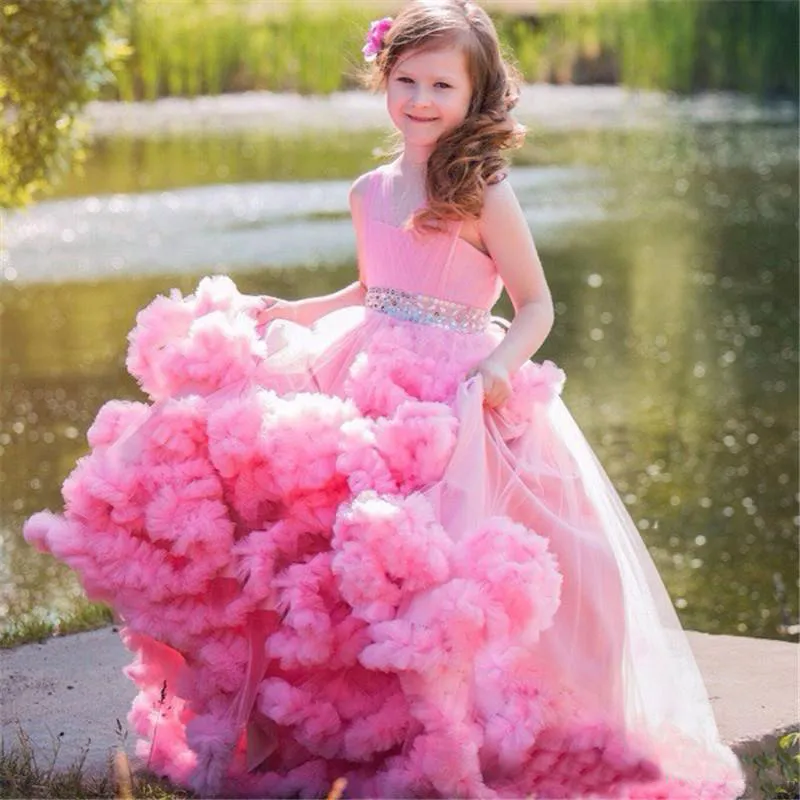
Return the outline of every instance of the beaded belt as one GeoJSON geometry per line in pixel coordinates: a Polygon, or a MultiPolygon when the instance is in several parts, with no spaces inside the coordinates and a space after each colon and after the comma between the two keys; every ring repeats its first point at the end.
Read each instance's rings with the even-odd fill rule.
{"type": "Polygon", "coordinates": [[[490,311],[475,307],[424,295],[411,293],[389,288],[372,287],[367,290],[364,303],[366,307],[402,320],[443,327],[461,332],[476,333],[486,329],[491,319],[490,311]]]}

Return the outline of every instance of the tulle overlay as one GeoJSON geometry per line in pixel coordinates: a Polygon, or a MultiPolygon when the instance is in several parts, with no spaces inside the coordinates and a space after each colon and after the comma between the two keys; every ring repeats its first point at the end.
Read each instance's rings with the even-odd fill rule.
{"type": "Polygon", "coordinates": [[[734,798],[742,788],[737,763],[718,738],[700,678],[662,586],[627,515],[558,396],[565,376],[552,363],[529,363],[515,376],[511,400],[493,412],[482,407],[480,382],[464,376],[504,335],[498,326],[471,335],[397,320],[361,307],[334,312],[310,330],[279,320],[258,331],[246,299],[227,278],[204,279],[194,296],[158,298],[138,316],[127,363],[151,402],[108,402],[88,432],[91,450],[64,484],[64,515],[38,514],[25,527],[27,539],[77,569],[90,597],[111,603],[124,622],[124,640],[136,658],[126,672],[140,689],[129,719],[140,739],[139,754],[152,768],[205,794],[311,797],[326,794],[335,778],[346,777],[349,796],[734,798]]]}
{"type": "Polygon", "coordinates": [[[142,759],[153,769],[204,794],[320,797],[342,776],[353,797],[734,798],[741,792],[741,774],[732,753],[720,744],[706,693],[672,606],[636,529],[559,397],[565,375],[551,363],[528,363],[514,376],[511,398],[494,411],[483,407],[481,380],[465,376],[505,335],[500,325],[439,326],[486,318],[501,288],[493,260],[460,238],[461,226],[422,238],[392,220],[391,175],[381,168],[370,174],[366,202],[370,218],[357,233],[361,277],[381,303],[330,312],[310,329],[279,320],[257,329],[252,303],[226,278],[205,279],[193,296],[159,297],[141,313],[130,339],[128,367],[149,397],[149,403],[111,401],[102,408],[88,435],[91,450],[64,484],[64,514],[39,513],[25,525],[26,538],[78,570],[89,596],[112,604],[124,622],[124,638],[135,658],[127,673],[141,689],[130,715],[142,759]],[[402,303],[405,320],[391,316],[402,303]]]}

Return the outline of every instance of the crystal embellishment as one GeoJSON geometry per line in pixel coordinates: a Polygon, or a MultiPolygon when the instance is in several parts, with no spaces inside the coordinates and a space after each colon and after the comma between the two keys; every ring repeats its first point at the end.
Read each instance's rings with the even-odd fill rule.
{"type": "Polygon", "coordinates": [[[367,290],[365,298],[365,306],[398,319],[424,324],[434,325],[465,333],[475,333],[483,331],[488,327],[491,317],[489,310],[475,307],[424,295],[411,293],[389,288],[372,287],[367,290]]]}

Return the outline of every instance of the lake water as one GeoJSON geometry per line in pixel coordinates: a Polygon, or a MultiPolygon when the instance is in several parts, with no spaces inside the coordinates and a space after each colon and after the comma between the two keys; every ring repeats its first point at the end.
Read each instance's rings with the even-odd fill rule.
{"type": "MultiPolygon", "coordinates": [[[[557,130],[535,127],[511,177],[536,240],[556,303],[557,325],[539,355],[557,361],[568,374],[564,398],[610,474],[643,535],[685,624],[696,630],[786,638],[797,627],[798,345],[798,177],[796,121],[764,114],[710,116],[699,107],[624,127],[581,120],[557,130]]],[[[243,291],[294,296],[329,291],[352,280],[355,254],[345,198],[351,178],[372,166],[385,132],[373,129],[288,136],[255,129],[103,137],[93,148],[83,176],[72,176],[56,198],[5,219],[1,309],[0,478],[2,512],[0,625],[67,613],[83,600],[72,573],[26,546],[19,533],[24,519],[39,508],[60,508],[59,485],[86,448],[85,432],[101,403],[112,397],[138,395],[124,368],[126,337],[138,310],[156,294],[177,286],[188,292],[205,273],[230,272],[243,291]]],[[[508,315],[505,299],[496,311],[508,315]]]]}

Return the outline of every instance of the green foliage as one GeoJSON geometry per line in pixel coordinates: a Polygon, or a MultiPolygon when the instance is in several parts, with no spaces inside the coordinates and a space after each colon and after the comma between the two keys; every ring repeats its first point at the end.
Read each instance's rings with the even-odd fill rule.
{"type": "MultiPolygon", "coordinates": [[[[182,789],[176,789],[165,780],[144,771],[132,776],[132,791],[123,789],[119,769],[112,767],[111,762],[105,773],[87,769],[88,744],[82,748],[79,756],[68,766],[57,765],[62,739],[54,734],[52,749],[48,758],[37,757],[34,745],[29,736],[20,730],[13,744],[9,744],[5,737],[0,741],[0,798],[65,798],[82,800],[91,798],[130,797],[145,798],[149,800],[186,800],[193,795],[182,789]]],[[[121,746],[128,734],[117,719],[117,737],[121,746]]],[[[123,762],[127,771],[127,759],[123,762]]]]}
{"type": "Polygon", "coordinates": [[[793,800],[800,795],[800,731],[794,730],[780,737],[774,750],[770,749],[756,755],[743,757],[743,762],[753,774],[760,796],[774,800],[793,800]]]}
{"type": "Polygon", "coordinates": [[[70,612],[62,615],[48,614],[37,616],[32,614],[19,619],[6,622],[0,632],[0,649],[13,647],[25,643],[44,640],[53,636],[80,632],[95,629],[110,624],[114,619],[108,606],[83,600],[70,612]]]}
{"type": "MultiPolygon", "coordinates": [[[[798,5],[796,0],[729,0],[634,0],[591,4],[578,3],[535,14],[522,2],[515,13],[493,13],[499,34],[527,81],[586,82],[620,79],[626,85],[685,92],[709,89],[732,89],[761,94],[797,95],[797,49],[798,5]]],[[[106,96],[131,100],[255,90],[325,93],[357,86],[362,39],[369,20],[379,12],[354,0],[288,0],[274,5],[245,0],[183,0],[169,4],[153,0],[130,0],[126,16],[120,17],[119,34],[131,42],[134,56],[117,70],[118,84],[106,96]]]]}
{"type": "MultiPolygon", "coordinates": [[[[151,0],[131,0],[128,14],[119,21],[118,34],[130,42],[133,56],[117,68],[117,83],[106,91],[107,99],[150,100],[168,96],[191,96],[253,90],[286,91],[323,94],[360,86],[359,75],[363,66],[360,50],[369,21],[379,12],[352,0],[332,0],[323,4],[312,0],[293,0],[280,6],[280,11],[249,0],[181,0],[179,5],[151,0]]],[[[554,75],[568,80],[570,66],[581,50],[582,43],[594,22],[593,14],[580,10],[546,18],[543,24],[532,24],[532,19],[514,14],[496,14],[495,19],[500,36],[527,80],[546,80],[554,75]]]]}
{"type": "Polygon", "coordinates": [[[735,90],[761,95],[782,94],[796,99],[799,90],[797,33],[800,22],[800,4],[795,0],[731,0],[727,2],[688,0],[649,0],[626,7],[624,13],[612,8],[601,11],[608,46],[619,55],[622,82],[627,85],[687,92],[701,90],[735,90]]]}
{"type": "Polygon", "coordinates": [[[110,35],[110,16],[118,0],[0,0],[0,158],[0,207],[12,207],[29,202],[34,194],[47,189],[81,156],[85,130],[78,120],[78,114],[85,103],[96,96],[101,84],[110,77],[105,64],[123,53],[123,45],[110,35]]]}
{"type": "MultiPolygon", "coordinates": [[[[354,0],[286,0],[270,4],[247,0],[0,0],[0,208],[22,205],[49,188],[82,157],[85,131],[77,116],[85,103],[99,94],[107,99],[137,100],[255,90],[327,93],[359,85],[360,49],[368,21],[377,11],[354,0]]],[[[576,4],[540,16],[496,13],[499,35],[516,60],[526,80],[584,81],[621,79],[622,84],[682,92],[724,89],[798,97],[797,0],[730,0],[641,0],[590,5],[576,4]]]]}
{"type": "Polygon", "coordinates": [[[125,18],[120,20],[119,34],[132,44],[132,58],[117,69],[117,90],[108,95],[126,100],[151,100],[165,96],[191,96],[250,90],[294,91],[304,93],[330,93],[344,86],[357,84],[362,40],[371,15],[370,10],[351,2],[292,2],[280,13],[264,13],[264,6],[245,1],[185,0],[177,4],[148,0],[133,0],[125,18]]]}
{"type": "Polygon", "coordinates": [[[93,798],[110,797],[113,793],[113,785],[107,777],[88,778],[85,774],[86,749],[78,759],[65,770],[56,770],[55,766],[60,748],[60,738],[54,738],[52,754],[48,764],[40,764],[29,736],[19,731],[17,745],[9,748],[4,737],[0,745],[0,798],[93,798]]]}

